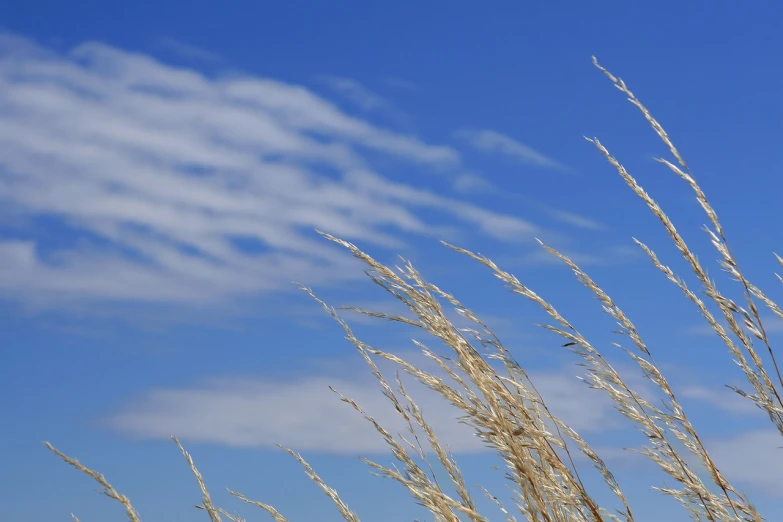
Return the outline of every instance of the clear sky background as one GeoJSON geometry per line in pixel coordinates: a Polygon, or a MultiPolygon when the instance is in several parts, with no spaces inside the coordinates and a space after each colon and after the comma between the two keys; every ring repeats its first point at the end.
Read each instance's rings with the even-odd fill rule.
{"type": "MultiPolygon", "coordinates": [[[[268,518],[224,493],[227,487],[274,505],[292,520],[340,520],[334,507],[276,442],[300,451],[366,522],[428,519],[398,485],[371,476],[358,456],[392,460],[381,439],[326,387],[332,385],[399,430],[373,378],[338,326],[290,281],[304,282],[330,303],[394,310],[393,299],[371,283],[350,255],[316,235],[314,227],[351,240],[385,263],[402,255],[481,315],[528,369],[550,404],[604,455],[636,507],[639,520],[685,520],[686,512],[649,487],[664,485],[655,467],[618,449],[644,443],[601,395],[575,379],[582,371],[560,340],[535,327],[546,316],[509,292],[484,267],[439,245],[440,238],[487,255],[549,300],[637,383],[643,383],[612,343],[613,322],[567,269],[539,249],[535,236],[573,256],[632,318],[672,381],[725,474],[748,492],[763,514],[774,518],[782,503],[783,445],[767,420],[722,385],[745,385],[725,346],[705,328],[695,308],[645,258],[630,238],[642,240],[696,285],[660,224],[584,136],[597,136],[663,205],[727,294],[741,300],[738,286],[721,274],[702,224],[707,220],[686,185],[652,159],[668,152],[638,112],[591,63],[591,54],[627,82],[678,143],[723,221],[733,248],[750,278],[775,298],[781,296],[774,256],[783,242],[778,221],[783,153],[782,5],[777,2],[398,2],[382,6],[374,2],[28,1],[0,4],[0,497],[4,518],[18,522],[65,520],[72,511],[84,522],[123,518],[121,506],[95,493],[98,486],[44,449],[43,439],[104,473],[148,521],[174,522],[207,516],[191,507],[201,500],[197,484],[167,434],[177,434],[192,453],[220,505],[257,521],[268,518]]],[[[436,398],[412,389],[456,453],[470,484],[482,484],[502,496],[506,487],[496,462],[436,398]]],[[[367,342],[418,361],[412,331],[345,314],[367,342]]],[[[769,321],[773,340],[781,341],[782,323],[769,321]]],[[[591,479],[598,498],[605,498],[599,481],[591,479]]]]}

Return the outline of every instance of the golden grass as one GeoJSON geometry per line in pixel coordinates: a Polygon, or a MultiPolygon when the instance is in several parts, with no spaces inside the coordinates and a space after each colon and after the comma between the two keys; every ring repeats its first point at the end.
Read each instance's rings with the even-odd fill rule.
{"type": "MultiPolygon", "coordinates": [[[[339,323],[372,370],[385,395],[408,425],[413,441],[394,436],[350,398],[339,397],[372,424],[388,444],[400,467],[389,467],[367,460],[373,470],[404,485],[417,502],[428,509],[436,521],[489,521],[477,508],[458,466],[398,379],[393,388],[377,367],[375,359],[387,359],[461,410],[468,425],[506,461],[516,510],[523,519],[539,522],[634,520],[633,512],[620,486],[606,464],[578,433],[550,412],[525,370],[518,364],[489,328],[454,296],[425,281],[409,262],[395,270],[383,265],[351,243],[324,233],[324,237],[344,247],[367,265],[371,279],[407,306],[416,319],[347,307],[355,312],[420,328],[444,343],[453,353],[448,357],[438,355],[418,341],[417,346],[447,374],[448,380],[425,371],[390,353],[378,350],[358,339],[336,310],[302,287],[339,323]],[[598,505],[583,482],[573,458],[575,450],[588,457],[622,507],[616,515],[598,505]],[[449,495],[435,478],[431,463],[416,432],[421,433],[450,478],[457,496],[449,495]],[[456,308],[475,327],[459,329],[444,315],[444,302],[456,308]],[[492,359],[503,362],[504,376],[489,364],[492,359]]],[[[622,376],[552,304],[484,256],[446,244],[486,266],[514,292],[539,305],[551,318],[553,323],[541,326],[565,338],[564,345],[586,362],[588,386],[608,393],[621,413],[636,425],[649,442],[642,452],[678,483],[680,488],[655,488],[679,501],[695,520],[724,521],[763,521],[748,498],[738,491],[716,465],[634,324],[604,290],[568,257],[542,243],[542,247],[570,267],[579,282],[592,291],[635,348],[624,350],[663,395],[662,406],[656,406],[627,385],[622,376]],[[698,458],[706,471],[701,476],[686,461],[687,452],[698,458]]],[[[662,208],[598,139],[588,139],[659,219],[703,287],[703,294],[715,303],[729,328],[725,329],[701,298],[642,242],[634,240],[648,254],[653,264],[691,300],[728,348],[755,391],[732,390],[757,404],[783,435],[783,380],[755,300],[783,319],[783,310],[744,276],[730,248],[717,215],[665,130],[621,80],[594,61],[595,65],[641,112],[667,147],[676,161],[658,160],[692,187],[713,228],[706,228],[719,254],[721,266],[743,286],[747,309],[722,294],[662,208]],[[754,343],[754,338],[765,346],[773,370],[768,371],[754,343]]],[[[104,487],[104,493],[123,504],[131,522],[140,521],[128,498],[116,491],[103,476],[47,444],[49,448],[71,465],[93,477],[104,487]]],[[[206,511],[213,522],[242,519],[214,506],[196,464],[177,439],[173,438],[193,471],[204,497],[199,509],[206,511]]],[[[304,468],[308,476],[332,499],[345,521],[358,522],[359,518],[298,453],[284,447],[304,468]]],[[[288,520],[273,507],[230,490],[231,495],[268,512],[277,522],[288,520]]],[[[510,522],[517,518],[489,492],[483,490],[510,522]]]]}

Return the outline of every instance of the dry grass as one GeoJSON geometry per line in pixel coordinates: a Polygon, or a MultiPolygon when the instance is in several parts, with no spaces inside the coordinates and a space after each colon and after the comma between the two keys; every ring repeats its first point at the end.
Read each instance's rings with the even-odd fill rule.
{"type": "MultiPolygon", "coordinates": [[[[372,280],[406,305],[416,319],[351,308],[355,312],[416,326],[443,342],[452,352],[449,357],[439,356],[422,343],[416,345],[446,373],[447,379],[428,373],[392,354],[371,347],[358,339],[336,311],[303,287],[340,325],[372,370],[385,395],[408,425],[413,440],[391,434],[350,398],[339,396],[375,427],[388,444],[400,467],[388,467],[367,460],[375,471],[404,485],[418,503],[426,507],[437,521],[487,521],[489,517],[479,512],[458,466],[398,379],[393,388],[374,361],[387,359],[461,410],[464,422],[505,460],[514,497],[514,510],[509,510],[485,490],[509,522],[517,519],[512,511],[523,519],[537,522],[634,520],[633,512],[616,479],[598,455],[572,428],[551,413],[529,377],[488,327],[456,298],[423,279],[409,262],[395,270],[383,265],[352,244],[325,233],[326,238],[346,248],[366,264],[372,280]],[[574,462],[574,452],[580,452],[594,464],[621,507],[615,514],[601,507],[589,493],[574,462]],[[429,457],[433,453],[447,473],[456,495],[449,495],[435,477],[429,457]],[[475,325],[459,330],[443,313],[446,302],[475,325]],[[503,362],[503,375],[489,363],[494,359],[503,362]],[[426,445],[416,434],[426,435],[426,445]]],[[[636,327],[606,292],[568,257],[542,243],[543,248],[561,260],[596,297],[635,347],[624,351],[661,393],[662,405],[658,407],[635,391],[589,341],[549,302],[487,258],[451,245],[446,245],[485,265],[514,292],[538,304],[553,320],[543,327],[563,337],[566,346],[585,361],[588,386],[608,393],[620,411],[644,434],[648,443],[642,452],[679,484],[678,488],[656,488],[678,500],[696,520],[722,521],[763,520],[746,496],[742,495],[716,465],[636,327]],[[707,472],[698,473],[689,464],[688,452],[697,458],[707,472]]],[[[747,303],[745,308],[723,295],[662,209],[598,139],[589,139],[662,223],[701,284],[707,303],[692,290],[644,244],[635,240],[656,266],[692,301],[726,345],[750,383],[754,391],[734,390],[763,409],[783,435],[783,381],[755,301],[759,301],[782,319],[783,310],[742,274],[717,216],[669,136],[625,84],[594,61],[596,66],[642,113],[671,152],[675,161],[658,160],[692,187],[712,226],[706,229],[720,255],[721,266],[741,285],[747,303]],[[766,347],[770,369],[766,367],[754,341],[766,347]],[[718,309],[728,327],[728,332],[709,309],[718,309]]],[[[104,488],[105,494],[123,504],[131,522],[140,520],[129,500],[114,489],[103,476],[46,444],[71,465],[95,478],[104,488]]],[[[306,473],[334,502],[345,521],[358,522],[359,518],[295,451],[286,449],[305,469],[306,473]]],[[[194,461],[174,437],[194,473],[203,493],[202,508],[214,522],[221,522],[221,515],[231,520],[242,520],[214,506],[194,461]]],[[[266,510],[277,522],[288,520],[271,506],[231,491],[238,499],[266,510]]]]}

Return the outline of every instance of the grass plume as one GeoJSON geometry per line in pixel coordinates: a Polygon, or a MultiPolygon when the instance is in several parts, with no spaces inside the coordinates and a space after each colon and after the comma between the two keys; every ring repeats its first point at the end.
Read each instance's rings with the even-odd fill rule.
{"type": "MultiPolygon", "coordinates": [[[[339,324],[375,376],[385,396],[405,422],[410,436],[394,435],[361,408],[360,403],[333,390],[337,396],[371,424],[388,445],[398,465],[391,467],[365,460],[376,473],[404,485],[416,502],[428,509],[437,522],[488,522],[490,516],[480,513],[456,459],[438,437],[423,412],[407,392],[399,377],[393,383],[382,374],[376,362],[385,359],[463,412],[462,421],[504,460],[515,506],[507,509],[490,491],[482,490],[508,521],[559,522],[573,521],[598,522],[613,520],[634,521],[634,512],[617,479],[597,452],[572,428],[552,413],[526,371],[481,320],[454,296],[429,282],[407,261],[394,268],[384,265],[352,243],[322,232],[324,238],[341,246],[365,264],[371,280],[408,308],[412,318],[349,307],[342,308],[375,318],[398,322],[428,333],[451,350],[448,356],[438,354],[417,340],[422,353],[446,374],[442,378],[397,356],[375,348],[360,340],[340,314],[306,287],[301,287],[339,324]],[[614,513],[601,506],[586,486],[574,461],[577,452],[589,459],[620,506],[614,513]],[[445,305],[453,307],[472,327],[459,329],[446,315],[445,305]],[[444,469],[451,484],[441,484],[434,474],[435,463],[444,469]],[[491,361],[500,361],[502,372],[493,367],[491,361]]],[[[643,434],[647,443],[642,452],[679,486],[655,488],[677,500],[697,520],[716,522],[765,520],[746,495],[739,491],[713,460],[675,392],[633,322],[599,284],[566,255],[542,243],[541,247],[568,267],[579,282],[597,297],[606,313],[615,320],[632,348],[617,344],[663,397],[656,405],[629,386],[621,374],[551,302],[485,256],[447,243],[448,247],[481,263],[514,293],[540,306],[552,321],[540,326],[562,337],[565,346],[584,361],[587,385],[608,394],[622,415],[643,434]],[[700,473],[689,464],[695,457],[707,473],[700,473]]],[[[683,157],[661,125],[622,80],[614,76],[594,59],[595,66],[638,108],[675,159],[657,159],[693,190],[710,223],[706,230],[720,258],[721,268],[740,284],[746,302],[744,307],[728,298],[711,278],[664,210],[598,138],[587,139],[658,219],[697,278],[705,301],[678,276],[643,242],[633,239],[664,277],[681,289],[728,348],[753,390],[731,389],[759,406],[783,436],[783,378],[758,308],[764,306],[783,319],[783,309],[744,276],[717,215],[683,157]],[[728,330],[709,309],[715,304],[728,330]]],[[[359,522],[359,518],[296,451],[284,448],[333,502],[346,522],[359,522]]],[[[127,497],[117,492],[104,477],[46,443],[60,458],[99,481],[106,495],[122,503],[131,522],[141,521],[127,497]]],[[[241,519],[214,505],[193,459],[176,438],[172,437],[195,475],[203,496],[201,508],[215,522],[241,519]]],[[[274,507],[229,490],[237,499],[261,508],[278,522],[288,522],[274,507]]]]}

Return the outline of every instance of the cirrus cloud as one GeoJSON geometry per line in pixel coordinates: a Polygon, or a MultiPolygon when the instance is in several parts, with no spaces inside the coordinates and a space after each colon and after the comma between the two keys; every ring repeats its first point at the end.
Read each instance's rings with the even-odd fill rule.
{"type": "Polygon", "coordinates": [[[383,128],[347,114],[306,88],[273,79],[249,76],[209,77],[194,70],[169,66],[152,58],[96,43],[85,43],[63,54],[9,34],[0,35],[0,246],[0,292],[18,298],[109,299],[178,302],[201,302],[287,288],[293,278],[313,284],[347,281],[362,274],[349,264],[349,257],[315,236],[313,228],[374,246],[400,248],[407,236],[444,237],[456,229],[485,233],[499,241],[528,241],[541,229],[533,223],[395,180],[375,171],[372,160],[378,155],[433,171],[460,169],[460,155],[452,147],[428,144],[414,136],[383,128]],[[455,228],[432,224],[432,212],[451,218],[455,228]]]}

